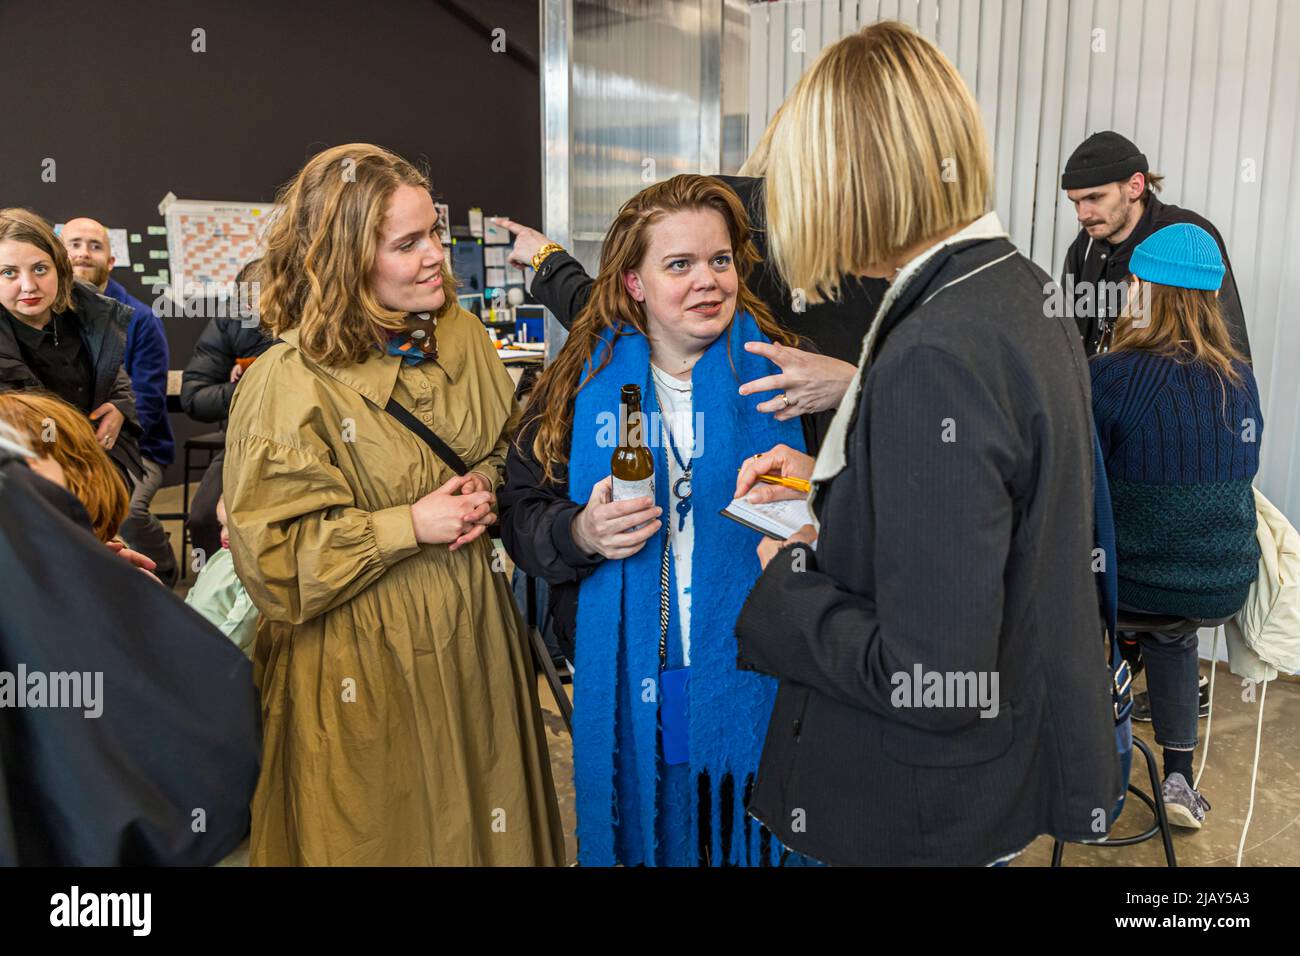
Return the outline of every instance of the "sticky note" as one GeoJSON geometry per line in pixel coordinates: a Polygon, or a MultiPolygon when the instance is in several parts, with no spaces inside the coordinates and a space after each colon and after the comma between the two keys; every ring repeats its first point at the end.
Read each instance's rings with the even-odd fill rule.
{"type": "Polygon", "coordinates": [[[166,250],[149,250],[149,259],[167,259],[169,255],[166,250]]]}
{"type": "Polygon", "coordinates": [[[164,226],[154,226],[152,225],[147,227],[147,233],[152,236],[159,236],[167,234],[167,228],[164,226]]]}
{"type": "Polygon", "coordinates": [[[138,233],[131,233],[128,240],[132,243],[140,243],[142,240],[142,235],[138,233]]]}
{"type": "Polygon", "coordinates": [[[145,268],[143,263],[138,262],[133,264],[132,269],[137,273],[143,273],[145,268]]]}

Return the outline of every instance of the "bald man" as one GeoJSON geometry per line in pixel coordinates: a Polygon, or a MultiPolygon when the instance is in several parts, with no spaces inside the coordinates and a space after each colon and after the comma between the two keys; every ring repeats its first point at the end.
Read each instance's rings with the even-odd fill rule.
{"type": "Polygon", "coordinates": [[[149,511],[150,504],[162,481],[163,469],[175,459],[174,440],[166,408],[166,388],[169,365],[169,350],[162,322],[147,306],[109,276],[114,265],[107,228],[94,219],[82,217],[69,220],[60,232],[77,278],[94,286],[104,295],[130,306],[134,310],[127,334],[123,364],[131,380],[142,433],[139,442],[145,475],[132,491],[129,517],[120,530],[123,539],[157,563],[156,574],[169,585],[174,583],[179,572],[168,537],[160,522],[149,511]]]}

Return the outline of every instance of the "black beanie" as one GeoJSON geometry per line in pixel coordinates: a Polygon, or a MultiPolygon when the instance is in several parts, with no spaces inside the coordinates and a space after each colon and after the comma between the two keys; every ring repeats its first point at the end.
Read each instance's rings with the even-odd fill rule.
{"type": "Polygon", "coordinates": [[[1131,141],[1114,131],[1102,131],[1089,137],[1070,155],[1061,178],[1061,188],[1066,190],[1087,188],[1127,180],[1136,172],[1148,173],[1149,169],[1147,159],[1131,141]]]}

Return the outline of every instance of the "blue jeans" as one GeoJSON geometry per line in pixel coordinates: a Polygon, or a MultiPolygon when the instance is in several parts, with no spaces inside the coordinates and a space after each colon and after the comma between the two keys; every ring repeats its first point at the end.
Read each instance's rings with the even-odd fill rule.
{"type": "MultiPolygon", "coordinates": [[[[1163,747],[1179,750],[1193,750],[1197,744],[1199,697],[1198,633],[1194,630],[1189,634],[1181,635],[1135,632],[1147,673],[1147,684],[1154,732],[1157,743],[1163,747]]],[[[1142,610],[1127,607],[1120,605],[1127,610],[1142,610]]]]}

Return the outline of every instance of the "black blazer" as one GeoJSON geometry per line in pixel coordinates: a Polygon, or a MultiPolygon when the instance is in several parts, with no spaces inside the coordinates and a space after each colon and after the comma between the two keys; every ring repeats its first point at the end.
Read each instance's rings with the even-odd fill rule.
{"type": "Polygon", "coordinates": [[[84,508],[69,493],[37,476],[21,461],[0,450],[0,575],[6,583],[6,599],[0,602],[0,669],[13,673],[21,663],[29,672],[101,674],[100,714],[87,718],[85,708],[0,708],[0,865],[78,866],[215,865],[246,837],[260,758],[259,704],[250,663],[230,640],[150,576],[129,565],[92,536],[84,508]],[[204,828],[195,828],[196,809],[202,809],[204,828]]]}
{"type": "Polygon", "coordinates": [[[790,545],[775,556],[753,590],[736,625],[742,664],[782,679],[749,811],[787,845],[833,864],[987,864],[1048,832],[1068,840],[1094,839],[1121,790],[1101,621],[1093,572],[1092,430],[1088,372],[1078,333],[1070,319],[1046,317],[1045,275],[1004,239],[983,239],[950,246],[898,290],[848,429],[845,469],[820,487],[814,506],[821,526],[817,551],[790,545]],[[998,679],[996,716],[981,717],[977,706],[898,706],[917,669],[998,679]]]}

